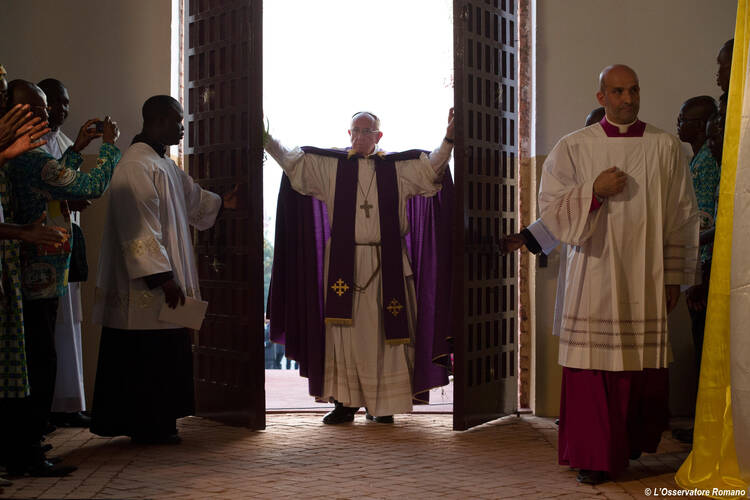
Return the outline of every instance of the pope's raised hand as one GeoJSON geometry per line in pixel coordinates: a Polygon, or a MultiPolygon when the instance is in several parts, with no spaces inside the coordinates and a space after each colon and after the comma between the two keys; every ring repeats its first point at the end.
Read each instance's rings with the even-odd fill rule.
{"type": "Polygon", "coordinates": [[[449,110],[448,121],[448,125],[446,131],[446,138],[453,140],[455,135],[454,116],[454,109],[452,106],[449,110]]]}

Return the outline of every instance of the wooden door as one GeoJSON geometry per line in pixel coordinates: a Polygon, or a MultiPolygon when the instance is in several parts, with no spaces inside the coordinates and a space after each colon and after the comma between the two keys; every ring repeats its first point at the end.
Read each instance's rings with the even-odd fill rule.
{"type": "Polygon", "coordinates": [[[516,255],[500,256],[498,243],[501,235],[517,231],[517,178],[516,101],[517,97],[516,62],[516,0],[454,0],[454,62],[456,141],[455,145],[456,223],[457,232],[454,242],[454,330],[457,334],[455,346],[454,429],[462,430],[517,411],[518,392],[517,309],[516,255]]]}
{"type": "Polygon", "coordinates": [[[198,261],[202,297],[209,302],[207,317],[194,342],[195,382],[198,414],[228,423],[262,429],[265,425],[263,330],[262,139],[262,0],[186,0],[185,80],[186,108],[185,112],[187,168],[190,175],[204,187],[221,194],[239,186],[241,205],[239,211],[224,210],[213,229],[196,233],[194,241],[198,261]]]}

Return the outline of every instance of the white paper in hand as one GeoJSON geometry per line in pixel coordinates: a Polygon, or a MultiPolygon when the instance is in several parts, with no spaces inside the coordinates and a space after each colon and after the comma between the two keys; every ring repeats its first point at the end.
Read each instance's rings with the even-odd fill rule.
{"type": "Polygon", "coordinates": [[[185,297],[185,305],[178,304],[175,309],[170,308],[166,302],[162,305],[158,319],[162,321],[175,324],[195,330],[200,330],[204,318],[207,310],[208,302],[189,297],[185,297]]]}

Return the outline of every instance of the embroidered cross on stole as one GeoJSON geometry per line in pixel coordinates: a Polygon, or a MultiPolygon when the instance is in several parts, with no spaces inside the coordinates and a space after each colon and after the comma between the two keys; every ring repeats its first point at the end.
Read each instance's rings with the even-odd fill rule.
{"type": "MultiPolygon", "coordinates": [[[[325,150],[314,148],[302,148],[307,152],[338,157],[334,203],[334,218],[331,229],[331,246],[326,287],[325,318],[326,324],[352,326],[354,283],[355,230],[357,185],[359,170],[359,158],[355,156],[349,157],[345,151],[325,150]]],[[[401,344],[410,342],[407,318],[402,255],[402,242],[398,212],[399,203],[395,159],[405,159],[402,153],[395,155],[373,156],[377,186],[378,210],[381,237],[382,291],[383,302],[380,306],[384,325],[386,342],[390,344],[401,344]]],[[[418,151],[413,156],[418,158],[418,151]]]]}

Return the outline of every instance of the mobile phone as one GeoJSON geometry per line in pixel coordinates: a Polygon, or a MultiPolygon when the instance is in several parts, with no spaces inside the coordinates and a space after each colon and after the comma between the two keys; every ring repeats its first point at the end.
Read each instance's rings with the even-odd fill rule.
{"type": "Polygon", "coordinates": [[[103,121],[97,121],[95,124],[95,126],[96,132],[101,133],[103,132],[103,121]]]}

